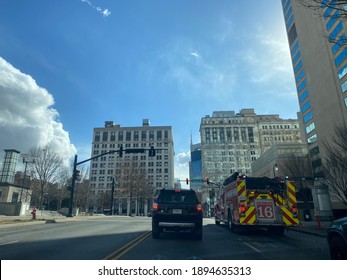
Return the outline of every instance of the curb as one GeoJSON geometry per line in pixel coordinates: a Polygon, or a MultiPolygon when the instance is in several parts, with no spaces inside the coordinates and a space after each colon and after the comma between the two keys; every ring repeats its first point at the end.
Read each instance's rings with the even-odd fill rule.
{"type": "MultiPolygon", "coordinates": [[[[306,230],[298,228],[288,228],[287,230],[295,231],[298,232],[310,235],[318,236],[319,237],[326,238],[327,236],[325,232],[323,234],[323,232],[321,233],[308,230],[306,230]]],[[[323,229],[320,230],[324,231],[323,229]]]]}

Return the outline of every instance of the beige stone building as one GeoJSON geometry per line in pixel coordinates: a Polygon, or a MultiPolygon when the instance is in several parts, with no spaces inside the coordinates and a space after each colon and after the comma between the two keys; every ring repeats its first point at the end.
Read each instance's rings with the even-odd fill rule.
{"type": "Polygon", "coordinates": [[[213,112],[212,116],[205,116],[201,121],[200,127],[201,143],[202,165],[202,174],[203,178],[208,177],[210,181],[222,183],[231,173],[238,172],[249,176],[252,175],[251,164],[274,144],[289,143],[301,143],[299,124],[297,120],[293,119],[283,119],[276,115],[257,115],[253,109],[242,109],[238,114],[233,111],[225,111],[213,112]]]}
{"type": "MultiPolygon", "coordinates": [[[[131,165],[144,172],[145,180],[142,185],[149,185],[150,196],[153,197],[160,188],[173,188],[174,184],[174,144],[172,130],[172,126],[151,126],[148,119],[144,119],[142,125],[137,127],[124,127],[111,121],[106,121],[104,127],[94,128],[91,156],[94,157],[113,150],[119,150],[122,145],[123,149],[123,154],[121,158],[118,153],[110,154],[92,160],[90,164],[90,182],[92,196],[100,196],[104,194],[110,197],[113,180],[119,178],[124,175],[124,170],[131,165]],[[144,149],[144,153],[126,153],[131,149],[144,149]],[[149,155],[149,149],[153,146],[157,154],[153,157],[149,155]]],[[[129,200],[129,196],[122,196],[116,185],[116,198],[123,201],[118,203],[116,211],[125,212],[124,208],[129,208],[129,202],[123,202],[129,200]]]]}

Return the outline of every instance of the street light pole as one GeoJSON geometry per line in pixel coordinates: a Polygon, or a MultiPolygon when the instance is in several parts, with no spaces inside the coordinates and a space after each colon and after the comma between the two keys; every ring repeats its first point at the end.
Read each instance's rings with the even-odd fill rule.
{"type": "Polygon", "coordinates": [[[275,163],[273,167],[273,172],[274,180],[276,177],[276,171],[278,171],[278,165],[275,163]]]}
{"type": "Polygon", "coordinates": [[[115,178],[112,178],[112,183],[111,198],[111,215],[114,215],[114,200],[115,184],[115,178]]]}
{"type": "MultiPolygon", "coordinates": [[[[27,170],[27,166],[30,162],[31,165],[31,163],[35,163],[35,159],[30,160],[26,160],[26,156],[27,158],[28,154],[22,154],[23,158],[23,164],[25,164],[24,174],[23,175],[22,186],[20,196],[20,202],[22,202],[23,188],[24,190],[25,183],[25,179],[27,170]]],[[[27,200],[27,196],[26,194],[26,198],[25,202],[27,200]]]]}

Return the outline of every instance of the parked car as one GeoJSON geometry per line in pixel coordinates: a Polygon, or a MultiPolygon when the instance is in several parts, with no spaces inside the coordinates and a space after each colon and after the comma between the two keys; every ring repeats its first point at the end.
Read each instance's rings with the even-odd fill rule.
{"type": "Polygon", "coordinates": [[[346,260],[347,258],[347,215],[346,217],[338,219],[332,222],[330,226],[327,231],[327,240],[329,245],[330,253],[331,258],[334,259],[346,260]]]}
{"type": "Polygon", "coordinates": [[[164,231],[191,231],[196,239],[201,240],[202,238],[202,227],[203,223],[202,206],[198,200],[195,191],[191,190],[177,189],[162,189],[154,203],[152,209],[152,237],[156,239],[160,238],[160,233],[164,231]]]}

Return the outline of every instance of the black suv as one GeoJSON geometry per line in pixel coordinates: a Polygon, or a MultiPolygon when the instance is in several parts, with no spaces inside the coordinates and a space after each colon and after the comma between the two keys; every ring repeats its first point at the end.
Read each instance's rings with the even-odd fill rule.
{"type": "Polygon", "coordinates": [[[346,217],[333,221],[327,231],[327,238],[330,250],[330,255],[332,259],[340,259],[346,260],[347,258],[347,215],[346,217]]]}
{"type": "Polygon", "coordinates": [[[202,228],[203,222],[202,207],[197,198],[195,191],[182,189],[162,189],[154,203],[152,209],[152,237],[156,239],[160,238],[160,234],[163,230],[172,231],[177,231],[190,230],[196,239],[201,240],[202,238],[202,228]]]}

